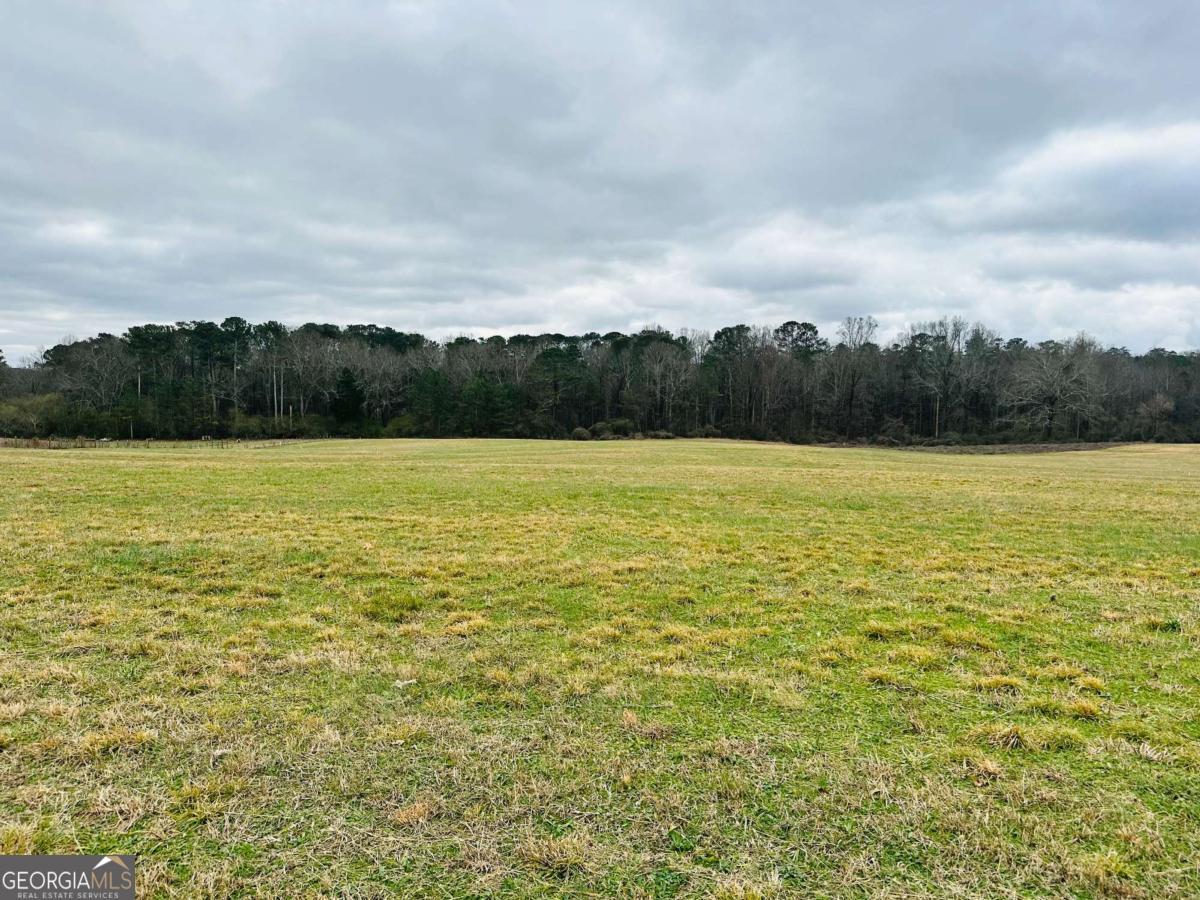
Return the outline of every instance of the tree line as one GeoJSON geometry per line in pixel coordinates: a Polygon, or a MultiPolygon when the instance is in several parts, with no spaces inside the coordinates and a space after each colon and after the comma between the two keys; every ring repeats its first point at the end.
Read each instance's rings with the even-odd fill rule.
{"type": "Polygon", "coordinates": [[[381,326],[308,324],[295,328],[231,317],[220,323],[199,321],[133,326],[125,334],[64,341],[21,365],[8,367],[0,354],[0,435],[162,438],[297,436],[495,436],[563,438],[718,436],[803,442],[845,440],[894,444],[1084,440],[1200,441],[1200,353],[1154,349],[1139,355],[1117,347],[1104,348],[1085,335],[1033,344],[954,317],[921,324],[886,345],[877,342],[877,323],[870,317],[848,317],[828,339],[812,323],[789,321],[775,328],[734,325],[710,333],[649,328],[636,333],[462,337],[442,342],[381,326]]]}

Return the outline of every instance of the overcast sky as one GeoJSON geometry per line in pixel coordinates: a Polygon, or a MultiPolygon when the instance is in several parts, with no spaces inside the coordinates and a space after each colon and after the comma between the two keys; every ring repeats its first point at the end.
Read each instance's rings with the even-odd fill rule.
{"type": "Polygon", "coordinates": [[[950,313],[981,320],[1008,336],[1063,337],[1081,330],[1132,349],[1200,347],[1200,4],[1193,2],[746,2],[348,2],[32,1],[7,3],[0,27],[0,344],[12,362],[40,346],[145,322],[240,315],[251,320],[373,322],[434,335],[695,327],[811,320],[828,333],[845,314],[874,314],[887,338],[911,323],[950,313]]]}

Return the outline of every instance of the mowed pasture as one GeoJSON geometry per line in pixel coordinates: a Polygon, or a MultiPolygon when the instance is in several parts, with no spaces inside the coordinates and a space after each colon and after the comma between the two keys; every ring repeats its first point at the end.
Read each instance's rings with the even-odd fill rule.
{"type": "Polygon", "coordinates": [[[568,443],[493,440],[333,442],[221,449],[0,450],[0,853],[135,852],[142,896],[769,896],[952,895],[1198,896],[1200,883],[1200,447],[1134,446],[1097,451],[979,456],[700,441],[568,443]]]}

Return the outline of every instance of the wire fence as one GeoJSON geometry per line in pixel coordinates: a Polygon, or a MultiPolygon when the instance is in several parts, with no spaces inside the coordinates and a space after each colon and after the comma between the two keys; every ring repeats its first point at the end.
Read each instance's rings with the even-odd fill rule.
{"type": "Polygon", "coordinates": [[[257,449],[307,443],[317,440],[312,438],[276,439],[205,438],[193,440],[117,439],[73,438],[28,438],[0,437],[0,448],[42,449],[47,450],[80,449],[173,449],[202,451],[206,450],[257,449]]]}

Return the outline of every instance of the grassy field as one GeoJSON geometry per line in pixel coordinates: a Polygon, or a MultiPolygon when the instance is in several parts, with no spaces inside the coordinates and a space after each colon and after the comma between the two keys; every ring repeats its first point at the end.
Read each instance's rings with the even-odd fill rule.
{"type": "Polygon", "coordinates": [[[198,453],[170,449],[0,450],[0,853],[128,851],[139,855],[141,896],[587,895],[768,897],[777,895],[1200,896],[1200,447],[1127,447],[1092,452],[967,456],[714,442],[322,442],[198,453]]]}

